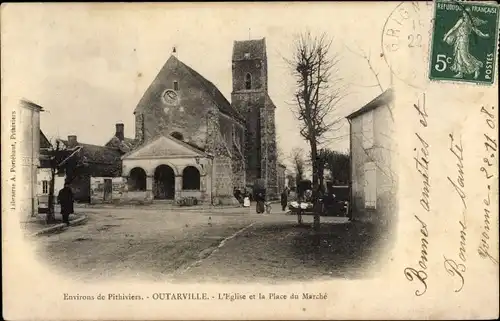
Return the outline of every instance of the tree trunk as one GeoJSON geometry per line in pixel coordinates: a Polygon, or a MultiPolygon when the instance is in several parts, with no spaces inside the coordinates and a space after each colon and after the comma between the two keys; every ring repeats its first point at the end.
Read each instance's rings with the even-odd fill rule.
{"type": "Polygon", "coordinates": [[[54,194],[55,184],[55,176],[56,172],[54,168],[51,168],[51,176],[49,188],[48,205],[48,212],[46,215],[46,223],[49,224],[55,222],[55,204],[54,200],[55,200],[54,194]]]}
{"type": "Polygon", "coordinates": [[[316,233],[319,232],[320,226],[320,212],[316,209],[318,209],[318,193],[319,189],[318,174],[318,160],[317,158],[318,154],[316,141],[312,140],[310,142],[311,151],[311,155],[313,180],[313,193],[314,197],[313,198],[314,218],[313,228],[316,233]]]}

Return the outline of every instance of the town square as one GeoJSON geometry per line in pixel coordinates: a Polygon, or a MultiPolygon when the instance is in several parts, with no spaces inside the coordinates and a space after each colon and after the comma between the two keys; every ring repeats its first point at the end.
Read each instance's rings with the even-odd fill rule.
{"type": "MultiPolygon", "coordinates": [[[[239,22],[233,31],[214,25],[198,34],[184,28],[155,39],[128,40],[116,36],[126,29],[106,29],[102,37],[80,29],[84,42],[70,37],[72,22],[49,15],[41,18],[63,42],[48,44],[37,42],[39,35],[32,33],[27,43],[42,47],[43,54],[35,62],[47,67],[30,80],[35,89],[26,92],[19,101],[16,119],[17,132],[23,132],[17,148],[30,159],[17,174],[25,183],[25,191],[17,204],[22,213],[21,225],[28,239],[35,245],[37,259],[60,273],[86,282],[128,277],[185,282],[249,282],[257,280],[272,282],[328,278],[354,279],[370,277],[392,243],[392,226],[395,221],[397,181],[393,161],[395,151],[392,78],[382,57],[369,52],[367,43],[362,46],[322,27],[295,26],[292,31],[267,29],[258,24],[239,22]],[[202,36],[215,30],[225,30],[213,42],[202,36]]],[[[147,20],[138,20],[126,27],[132,35],[148,29],[147,20]]],[[[106,22],[97,14],[78,18],[89,20],[94,28],[106,22]]],[[[177,19],[163,22],[166,29],[175,26],[177,19]]]]}

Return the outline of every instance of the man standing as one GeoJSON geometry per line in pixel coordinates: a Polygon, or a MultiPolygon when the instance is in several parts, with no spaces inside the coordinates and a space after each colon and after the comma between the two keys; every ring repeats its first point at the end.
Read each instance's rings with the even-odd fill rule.
{"type": "Polygon", "coordinates": [[[281,202],[282,210],[285,211],[288,204],[288,196],[289,190],[288,192],[288,187],[285,187],[285,188],[281,194],[281,202]]]}
{"type": "Polygon", "coordinates": [[[64,222],[68,227],[69,225],[69,215],[73,213],[74,213],[73,203],[74,201],[73,193],[69,185],[70,184],[66,182],[63,189],[60,190],[58,196],[58,201],[61,206],[61,212],[63,220],[63,224],[64,222]]]}

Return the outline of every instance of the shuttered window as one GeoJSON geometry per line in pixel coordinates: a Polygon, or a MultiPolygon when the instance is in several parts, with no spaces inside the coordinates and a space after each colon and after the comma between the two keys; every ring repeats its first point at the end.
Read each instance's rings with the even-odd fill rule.
{"type": "Polygon", "coordinates": [[[50,183],[46,180],[43,180],[42,183],[42,193],[44,194],[48,194],[48,190],[49,184],[47,183],[50,183]]]}
{"type": "Polygon", "coordinates": [[[370,208],[375,209],[376,207],[377,194],[376,181],[376,173],[377,173],[375,164],[372,162],[368,162],[370,163],[365,163],[364,167],[365,187],[364,185],[365,208],[370,208]]]}

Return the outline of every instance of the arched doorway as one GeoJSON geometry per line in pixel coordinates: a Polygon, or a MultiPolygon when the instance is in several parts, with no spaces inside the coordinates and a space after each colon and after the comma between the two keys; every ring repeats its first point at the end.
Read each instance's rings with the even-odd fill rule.
{"type": "Polygon", "coordinates": [[[200,173],[196,167],[192,166],[187,166],[183,171],[183,175],[182,179],[183,185],[183,190],[200,190],[200,173]]]}
{"type": "Polygon", "coordinates": [[[128,190],[131,191],[146,191],[146,174],[145,170],[139,167],[134,167],[130,172],[128,180],[128,190]]]}
{"type": "Polygon", "coordinates": [[[155,169],[154,176],[153,193],[155,199],[175,199],[175,175],[174,171],[170,166],[166,165],[160,165],[155,169]]]}

